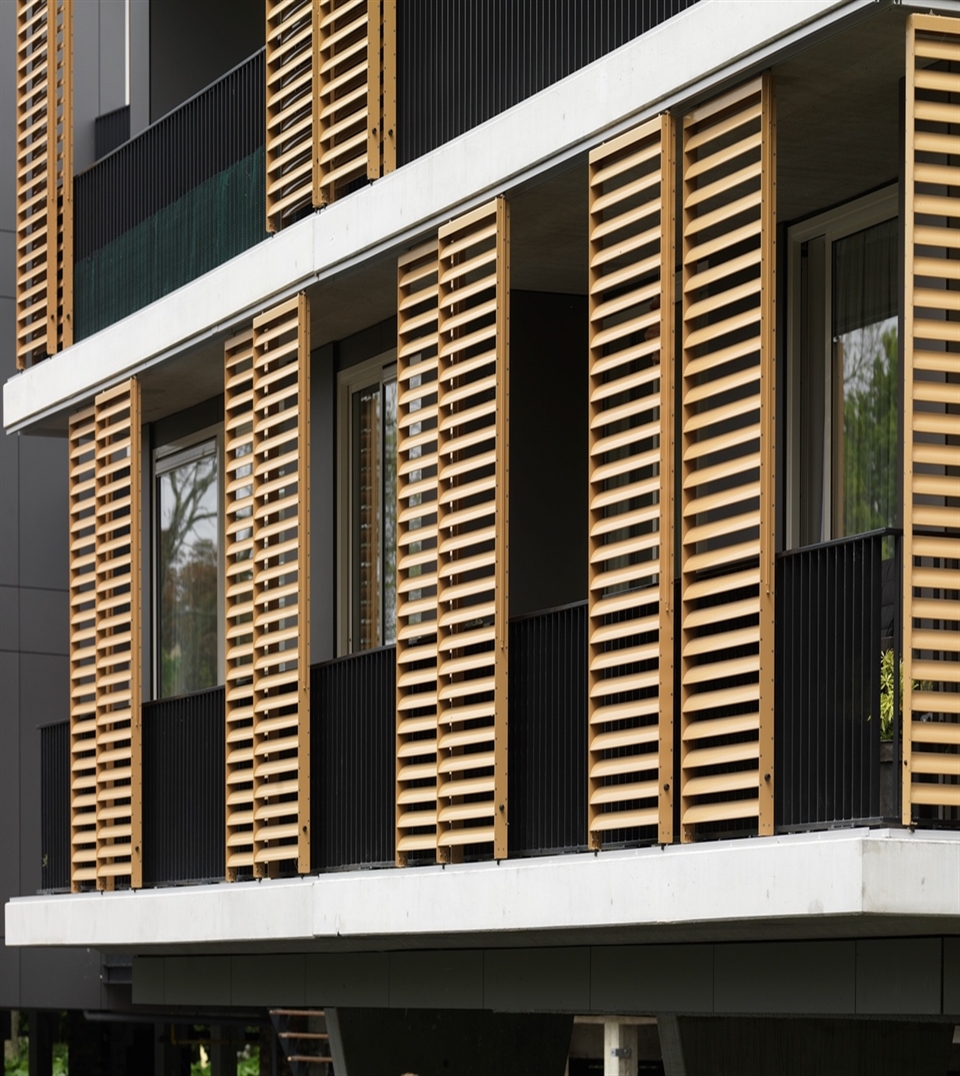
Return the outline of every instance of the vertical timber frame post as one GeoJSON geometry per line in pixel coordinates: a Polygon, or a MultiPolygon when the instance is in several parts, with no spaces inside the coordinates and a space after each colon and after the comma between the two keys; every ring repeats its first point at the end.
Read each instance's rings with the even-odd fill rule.
{"type": "Polygon", "coordinates": [[[756,819],[759,834],[773,833],[775,481],[775,204],[776,142],[774,84],[769,72],[704,103],[683,117],[683,330],[681,442],[681,758],[680,763],[682,840],[694,840],[701,824],[723,828],[740,819],[756,819]]]}
{"type": "Polygon", "coordinates": [[[397,168],[397,0],[382,0],[383,7],[382,40],[382,60],[380,65],[382,102],[380,118],[382,150],[381,155],[381,176],[393,171],[397,168]]]}
{"type": "Polygon", "coordinates": [[[113,890],[117,877],[128,876],[133,889],[142,886],[141,645],[142,634],[141,525],[142,521],[140,387],[136,377],[99,395],[95,402],[96,573],[97,851],[97,887],[113,890]]]}
{"type": "Polygon", "coordinates": [[[588,701],[589,717],[588,829],[592,848],[601,848],[605,833],[627,835],[655,827],[659,844],[673,841],[673,578],[674,425],[675,123],[666,113],[590,152],[589,301],[590,314],[589,455],[590,460],[588,701]]]}
{"type": "Polygon", "coordinates": [[[960,302],[958,298],[958,235],[960,231],[960,178],[955,160],[960,156],[960,18],[913,13],[908,17],[906,39],[904,282],[903,399],[904,477],[903,481],[902,824],[916,824],[918,808],[926,808],[927,817],[960,809],[960,639],[955,626],[960,617],[960,528],[955,500],[960,483],[960,302]]]}
{"type": "Polygon", "coordinates": [[[758,767],[760,775],[758,832],[760,836],[773,836],[775,829],[774,809],[775,759],[775,666],[776,484],[775,463],[777,458],[776,433],[776,294],[776,239],[777,217],[776,180],[776,99],[772,75],[768,72],[761,77],[761,250],[760,275],[760,632],[759,752],[758,767]]]}
{"type": "Polygon", "coordinates": [[[309,632],[309,423],[310,389],[309,306],[304,293],[255,318],[253,325],[253,814],[253,872],[259,876],[276,876],[282,862],[296,861],[298,873],[310,871],[309,632]]]}
{"type": "Polygon", "coordinates": [[[403,255],[398,262],[397,430],[397,489],[396,798],[396,866],[406,866],[411,852],[436,852],[437,790],[437,539],[437,423],[438,259],[436,239],[403,255]]]}
{"type": "Polygon", "coordinates": [[[507,857],[507,737],[509,429],[509,205],[502,196],[443,226],[439,231],[438,406],[438,526],[437,859],[444,863],[461,856],[464,848],[492,845],[495,859],[507,857]]]}
{"type": "Polygon", "coordinates": [[[494,857],[499,860],[508,857],[508,670],[509,648],[509,428],[510,392],[509,365],[510,349],[510,207],[506,198],[501,196],[496,199],[497,252],[496,273],[496,477],[495,620],[496,624],[494,801],[496,808],[494,827],[494,857]]]}

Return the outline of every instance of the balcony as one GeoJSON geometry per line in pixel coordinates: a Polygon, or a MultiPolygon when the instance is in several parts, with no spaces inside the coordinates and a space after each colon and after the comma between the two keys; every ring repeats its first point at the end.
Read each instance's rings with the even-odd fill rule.
{"type": "Polygon", "coordinates": [[[262,50],[77,176],[75,180],[75,339],[83,339],[184,285],[264,239],[264,55],[262,50]]]}
{"type": "MultiPolygon", "coordinates": [[[[890,649],[895,668],[900,654],[900,533],[883,531],[782,554],[778,562],[777,643],[777,832],[797,832],[838,827],[896,825],[900,815],[900,711],[896,692],[881,706],[882,655],[890,649]]],[[[509,768],[510,858],[587,852],[586,602],[514,619],[510,623],[509,768]]],[[[313,872],[393,867],[395,832],[395,649],[384,647],[311,667],[311,811],[313,872]]],[[[224,876],[224,690],[218,689],[146,704],[143,709],[144,884],[163,886],[215,881],[224,876]]],[[[67,723],[42,730],[43,891],[69,889],[69,820],[67,723]]],[[[655,843],[656,836],[631,831],[610,834],[609,847],[655,843]]]]}

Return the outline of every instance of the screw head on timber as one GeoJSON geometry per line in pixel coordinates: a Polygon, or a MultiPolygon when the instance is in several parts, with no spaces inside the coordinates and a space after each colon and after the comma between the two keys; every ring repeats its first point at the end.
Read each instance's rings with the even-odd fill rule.
{"type": "Polygon", "coordinates": [[[768,783],[771,779],[771,775],[769,772],[764,774],[764,780],[768,783]]]}

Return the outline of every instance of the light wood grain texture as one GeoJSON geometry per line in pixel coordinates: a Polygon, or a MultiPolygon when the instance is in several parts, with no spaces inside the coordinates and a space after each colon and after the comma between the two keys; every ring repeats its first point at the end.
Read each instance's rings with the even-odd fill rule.
{"type": "Polygon", "coordinates": [[[20,370],[72,344],[73,255],[72,72],[72,0],[17,0],[16,195],[16,360],[20,370]]]}
{"type": "Polygon", "coordinates": [[[590,471],[588,677],[589,720],[588,825],[592,847],[601,849],[605,835],[639,826],[654,828],[662,844],[673,840],[673,500],[674,444],[673,417],[675,215],[674,211],[675,125],[665,114],[593,150],[589,159],[590,192],[589,299],[590,321],[589,436],[590,471]]]}
{"type": "Polygon", "coordinates": [[[955,136],[960,95],[960,19],[913,14],[908,17],[906,38],[905,237],[904,297],[903,708],[903,823],[914,823],[920,806],[956,811],[960,806],[960,615],[960,570],[960,441],[956,435],[960,424],[960,321],[958,317],[956,239],[960,213],[960,175],[956,166],[957,140],[955,136]]]}
{"type": "Polygon", "coordinates": [[[236,880],[239,869],[253,867],[253,521],[253,328],[240,332],[226,342],[224,370],[224,532],[225,620],[224,643],[226,803],[225,807],[226,873],[229,880],[236,880]]]}
{"type": "Polygon", "coordinates": [[[436,440],[437,721],[436,758],[436,856],[443,863],[459,858],[466,846],[491,846],[496,859],[507,857],[507,732],[509,440],[509,207],[502,196],[439,229],[436,440]]]}
{"type": "Polygon", "coordinates": [[[400,257],[398,268],[398,405],[397,618],[396,865],[406,866],[410,852],[436,850],[437,650],[437,378],[438,271],[437,244],[434,240],[400,257]]]}
{"type": "Polygon", "coordinates": [[[776,123],[773,79],[766,74],[700,106],[683,118],[683,294],[680,438],[681,593],[680,598],[681,838],[694,841],[702,823],[718,827],[756,818],[759,834],[773,833],[775,462],[775,336],[776,123]]]}
{"type": "Polygon", "coordinates": [[[268,0],[266,11],[266,209],[268,231],[275,231],[313,207],[322,207],[353,188],[358,181],[373,180],[396,167],[396,0],[268,0]]]}
{"type": "Polygon", "coordinates": [[[139,382],[134,378],[99,395],[95,401],[95,443],[96,744],[97,888],[113,889],[118,878],[128,878],[133,889],[142,886],[141,646],[142,634],[141,420],[139,382]]]}
{"type": "Polygon", "coordinates": [[[96,813],[97,799],[96,735],[97,727],[96,690],[96,575],[95,424],[94,408],[90,407],[71,416],[68,431],[69,572],[70,708],[70,759],[71,889],[76,892],[97,881],[96,813]]]}
{"type": "MultiPolygon", "coordinates": [[[[309,311],[306,297],[301,294],[254,319],[252,341],[252,695],[252,865],[255,875],[277,874],[283,861],[293,861],[301,874],[310,871],[309,626],[309,311]]],[[[237,837],[237,855],[246,855],[246,837],[237,837]]],[[[247,735],[238,733],[238,741],[245,744],[247,735]]],[[[247,865],[235,858],[233,867],[247,865]]]]}

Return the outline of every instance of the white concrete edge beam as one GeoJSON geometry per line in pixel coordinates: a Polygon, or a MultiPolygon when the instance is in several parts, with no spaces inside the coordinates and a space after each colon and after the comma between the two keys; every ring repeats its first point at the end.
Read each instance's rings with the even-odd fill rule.
{"type": "Polygon", "coordinates": [[[668,847],[453,866],[345,872],[296,879],[119,892],[13,898],[5,907],[6,944],[16,946],[84,946],[111,948],[181,945],[376,939],[482,935],[494,942],[497,935],[617,928],[855,917],[866,915],[960,917],[960,834],[862,829],[668,847]]]}
{"type": "Polygon", "coordinates": [[[261,243],[178,290],[7,381],[3,388],[3,423],[8,432],[24,428],[190,346],[248,319],[272,301],[341,271],[406,238],[411,239],[504,188],[521,177],[665,107],[684,90],[733,73],[746,57],[752,62],[827,21],[879,5],[871,0],[703,0],[698,4],[476,128],[261,243]]]}

